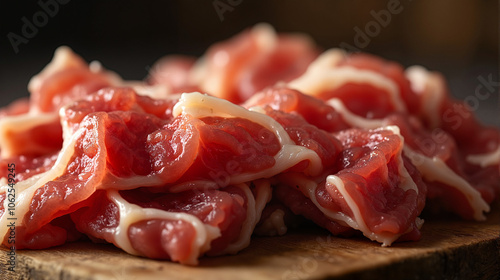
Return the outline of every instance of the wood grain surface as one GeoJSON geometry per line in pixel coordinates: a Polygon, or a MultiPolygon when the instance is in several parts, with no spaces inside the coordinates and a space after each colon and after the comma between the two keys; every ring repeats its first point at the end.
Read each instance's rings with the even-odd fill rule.
{"type": "Polygon", "coordinates": [[[191,267],[165,261],[152,260],[129,255],[111,245],[80,242],[45,250],[16,250],[15,273],[8,271],[6,264],[8,251],[4,249],[0,252],[0,279],[90,279],[127,279],[132,280],[155,279],[200,279],[207,280],[246,279],[397,279],[500,279],[500,207],[496,206],[485,222],[463,221],[451,218],[428,218],[423,227],[423,238],[417,242],[405,242],[397,243],[390,247],[383,247],[364,238],[337,238],[320,229],[314,227],[293,231],[282,237],[254,237],[251,246],[234,256],[212,257],[202,258],[199,266],[191,267]]]}

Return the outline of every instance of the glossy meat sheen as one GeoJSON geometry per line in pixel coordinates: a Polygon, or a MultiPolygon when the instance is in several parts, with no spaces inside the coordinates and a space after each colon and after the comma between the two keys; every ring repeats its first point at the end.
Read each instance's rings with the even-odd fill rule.
{"type": "MultiPolygon", "coordinates": [[[[340,171],[336,174],[343,182],[346,190],[359,208],[365,222],[370,230],[375,233],[405,234],[410,230],[418,230],[418,226],[414,224],[417,217],[424,207],[426,194],[426,186],[421,180],[420,175],[407,159],[401,157],[402,142],[399,136],[388,131],[365,131],[353,129],[344,131],[336,135],[344,145],[343,158],[339,163],[340,171]],[[401,174],[401,164],[412,178],[406,178],[408,174],[401,174]],[[408,184],[414,184],[415,188],[405,189],[408,184]]],[[[336,187],[327,183],[325,188],[334,201],[346,199],[336,191],[336,187]]],[[[342,208],[349,215],[349,209],[342,208]]],[[[340,203],[343,207],[346,204],[340,203]]]]}
{"type": "Polygon", "coordinates": [[[378,73],[392,80],[397,86],[399,90],[399,93],[405,103],[408,110],[412,113],[415,113],[422,109],[418,105],[418,97],[412,89],[408,80],[405,76],[403,67],[397,63],[390,61],[365,53],[356,53],[348,56],[339,63],[339,67],[348,66],[371,71],[378,73]]]}
{"type": "Polygon", "coordinates": [[[42,72],[32,78],[28,86],[30,93],[29,101],[19,100],[11,104],[7,109],[0,112],[0,116],[11,116],[0,121],[1,145],[2,155],[7,157],[24,155],[39,156],[53,153],[61,149],[61,145],[63,140],[61,124],[58,118],[58,110],[65,105],[93,93],[98,90],[113,83],[112,75],[103,71],[92,71],[84,61],[67,47],[60,47],[56,51],[53,59],[42,72]]]}

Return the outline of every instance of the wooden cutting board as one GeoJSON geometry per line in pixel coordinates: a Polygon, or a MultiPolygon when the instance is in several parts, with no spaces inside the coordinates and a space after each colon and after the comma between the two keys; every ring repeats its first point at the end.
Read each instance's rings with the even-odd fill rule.
{"type": "Polygon", "coordinates": [[[500,279],[500,207],[496,206],[485,222],[475,222],[446,218],[427,218],[422,231],[424,236],[420,241],[396,243],[391,247],[382,247],[378,244],[362,238],[337,238],[320,229],[314,227],[291,232],[282,237],[255,237],[249,248],[233,256],[202,258],[198,267],[191,267],[165,261],[156,261],[129,255],[110,245],[81,242],[45,250],[20,250],[16,252],[16,273],[6,271],[7,252],[4,248],[0,253],[0,279],[110,279],[114,280],[129,279],[201,279],[205,280],[248,279],[374,279],[382,278],[393,279],[500,279]]]}

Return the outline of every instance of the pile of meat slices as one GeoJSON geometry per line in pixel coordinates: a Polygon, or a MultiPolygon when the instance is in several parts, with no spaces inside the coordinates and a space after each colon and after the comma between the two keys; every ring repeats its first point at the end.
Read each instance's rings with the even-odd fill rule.
{"type": "Polygon", "coordinates": [[[202,58],[170,56],[155,64],[147,81],[125,81],[96,62],[88,64],[66,47],[58,48],[51,63],[29,82],[30,99],[15,102],[0,111],[0,179],[0,236],[8,247],[8,218],[16,217],[15,248],[43,249],[87,237],[97,242],[110,242],[131,254],[194,265],[202,255],[234,254],[248,246],[252,235],[282,235],[303,217],[339,236],[360,234],[387,247],[396,241],[418,240],[423,222],[419,217],[424,207],[455,213],[465,219],[484,220],[492,202],[500,195],[500,129],[481,125],[464,104],[451,98],[442,75],[417,66],[406,69],[395,63],[362,53],[349,54],[336,49],[321,52],[307,36],[290,34],[277,35],[269,26],[259,25],[228,40],[211,46],[202,58]],[[8,207],[8,172],[15,172],[15,207],[8,207]]]}

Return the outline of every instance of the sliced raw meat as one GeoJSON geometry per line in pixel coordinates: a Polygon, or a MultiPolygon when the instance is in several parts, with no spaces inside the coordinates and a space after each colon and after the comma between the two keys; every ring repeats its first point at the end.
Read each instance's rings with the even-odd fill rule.
{"type": "Polygon", "coordinates": [[[272,236],[283,235],[287,233],[288,229],[298,228],[302,224],[306,221],[301,217],[295,214],[286,206],[275,198],[278,196],[276,194],[277,186],[274,186],[272,195],[273,197],[269,203],[265,207],[262,212],[261,218],[254,230],[253,234],[261,236],[272,236]]]}
{"type": "Polygon", "coordinates": [[[196,61],[195,57],[182,56],[176,55],[174,56],[168,56],[157,61],[150,71],[148,78],[147,77],[148,83],[155,85],[159,84],[168,86],[169,92],[176,93],[191,92],[200,90],[197,86],[193,84],[190,77],[192,72],[192,69],[196,61]]]}
{"type": "Polygon", "coordinates": [[[399,64],[391,61],[385,60],[379,57],[365,53],[353,53],[345,57],[338,65],[338,67],[353,67],[357,69],[370,71],[378,73],[391,80],[397,85],[399,94],[401,98],[404,102],[408,111],[412,114],[420,111],[422,107],[418,106],[419,102],[417,94],[412,89],[409,81],[405,75],[403,67],[399,64]]]}
{"type": "Polygon", "coordinates": [[[340,100],[334,99],[327,102],[341,114],[344,121],[355,127],[368,128],[374,128],[389,125],[397,125],[400,129],[400,133],[405,139],[405,154],[419,170],[429,186],[428,191],[429,198],[436,199],[444,206],[448,204],[445,208],[458,214],[465,218],[480,220],[485,218],[483,212],[489,212],[488,202],[492,200],[492,193],[496,187],[495,184],[473,184],[470,179],[475,175],[466,173],[464,167],[464,159],[453,138],[443,130],[438,128],[431,131],[427,130],[417,118],[404,114],[394,113],[383,119],[364,119],[348,111],[340,100]]]}
{"type": "MultiPolygon", "coordinates": [[[[458,163],[467,180],[479,191],[485,200],[489,203],[500,196],[500,131],[497,127],[486,126],[479,123],[471,110],[464,103],[453,99],[450,95],[445,81],[441,74],[429,71],[422,67],[411,67],[405,72],[411,82],[412,86],[421,99],[421,103],[426,103],[421,118],[431,131],[443,131],[450,135],[456,144],[459,155],[458,163]],[[485,180],[478,179],[484,175],[488,175],[485,180]]],[[[483,209],[489,207],[483,205],[483,209]]]]}
{"type": "Polygon", "coordinates": [[[57,113],[43,113],[37,114],[33,113],[29,113],[12,116],[5,116],[0,119],[0,149],[2,158],[9,158],[23,155],[33,157],[42,156],[47,154],[51,154],[60,150],[63,142],[62,135],[62,130],[57,113]]]}
{"type": "MultiPolygon", "coordinates": [[[[402,155],[403,147],[403,142],[397,127],[389,127],[370,131],[364,131],[357,129],[342,131],[336,135],[344,145],[343,155],[339,161],[339,171],[327,177],[325,185],[325,190],[335,204],[335,209],[326,208],[331,211],[340,208],[345,217],[342,217],[344,222],[352,227],[361,231],[369,238],[381,242],[385,245],[389,245],[399,238],[405,235],[419,236],[419,229],[422,223],[418,217],[424,206],[426,194],[426,186],[422,181],[419,173],[407,159],[402,155]]],[[[316,192],[316,198],[320,201],[323,197],[316,192]]]]}
{"type": "Polygon", "coordinates": [[[174,105],[178,102],[177,96],[172,96],[168,99],[154,99],[147,96],[138,95],[132,88],[125,88],[111,87],[102,89],[97,92],[82,99],[69,104],[61,112],[61,116],[66,126],[73,128],[69,131],[75,131],[78,127],[79,123],[89,114],[95,112],[131,111],[150,114],[168,122],[172,119],[172,112],[174,105]]]}
{"type": "Polygon", "coordinates": [[[30,99],[19,101],[0,111],[0,152],[0,238],[5,246],[9,245],[9,218],[16,218],[16,248],[42,249],[76,240],[84,234],[96,242],[110,242],[132,254],[193,264],[203,255],[233,254],[248,246],[252,234],[281,235],[301,219],[307,219],[337,235],[362,234],[386,246],[395,241],[418,240],[423,221],[418,218],[426,201],[468,219],[483,220],[491,202],[500,197],[500,129],[481,125],[465,104],[452,99],[442,76],[414,66],[405,72],[400,65],[366,54],[347,54],[339,50],[328,50],[318,57],[317,47],[305,36],[287,34],[278,36],[269,26],[259,25],[210,48],[202,58],[171,56],[159,61],[146,81],[124,81],[95,62],[88,64],[66,47],[57,50],[52,62],[29,82],[30,99]],[[16,165],[15,201],[8,181],[12,162],[16,165]],[[8,209],[15,202],[15,214],[8,209]]]}
{"type": "Polygon", "coordinates": [[[482,184],[475,184],[471,179],[472,173],[468,174],[464,168],[464,159],[453,138],[446,131],[436,128],[431,132],[424,129],[419,121],[400,115],[393,115],[385,118],[384,123],[392,125],[397,125],[405,139],[405,154],[410,158],[412,162],[420,171],[428,186],[428,198],[438,201],[438,205],[447,210],[458,214],[466,219],[472,219],[481,220],[485,219],[483,212],[488,212],[490,209],[488,205],[495,197],[495,188],[499,183],[488,184],[484,180],[482,184]]]}
{"type": "MultiPolygon", "coordinates": [[[[320,157],[322,164],[322,169],[325,170],[329,168],[334,164],[342,149],[342,145],[336,138],[324,131],[306,122],[301,116],[280,111],[269,109],[265,113],[274,119],[282,125],[292,141],[296,144],[313,151],[320,157]]],[[[294,167],[290,170],[297,171],[301,171],[304,167],[300,165],[294,167]]]]}
{"type": "Polygon", "coordinates": [[[38,174],[43,173],[51,169],[58,157],[58,153],[53,154],[49,154],[38,157],[22,156],[11,158],[3,159],[5,158],[0,159],[0,178],[7,178],[9,170],[8,165],[13,164],[15,165],[16,181],[23,181],[29,178],[38,174]]]}
{"type": "Polygon", "coordinates": [[[249,108],[256,106],[264,107],[269,106],[274,110],[297,114],[303,117],[308,123],[326,131],[333,132],[342,130],[352,127],[345,122],[340,114],[333,108],[321,100],[286,87],[272,87],[266,89],[261,92],[256,94],[242,105],[245,107],[249,108]]]}
{"type": "MultiPolygon", "coordinates": [[[[255,106],[270,106],[281,111],[290,112],[303,116],[308,122],[328,131],[334,132],[343,130],[347,127],[374,128],[390,125],[397,125],[405,139],[405,153],[422,173],[425,180],[429,185],[429,198],[439,201],[443,208],[458,214],[467,219],[484,219],[483,212],[489,211],[488,205],[497,195],[498,183],[493,180],[480,182],[474,172],[466,172],[463,163],[465,159],[456,146],[454,139],[442,129],[435,129],[431,132],[421,125],[416,117],[401,113],[391,113],[383,119],[365,119],[349,111],[340,99],[333,99],[328,102],[330,106],[310,96],[305,96],[297,91],[284,88],[272,88],[256,95],[244,105],[248,107],[255,106]]],[[[489,175],[497,179],[499,175],[493,172],[489,175]]]]}
{"type": "MultiPolygon", "coordinates": [[[[128,104],[115,99],[121,96],[129,97],[134,94],[125,89],[102,91],[75,105],[63,108],[61,115],[74,117],[65,121],[65,142],[53,168],[16,184],[19,197],[24,199],[15,210],[21,218],[18,228],[18,248],[41,248],[63,244],[67,239],[67,229],[51,224],[55,219],[93,204],[96,191],[110,189],[125,190],[148,186],[159,191],[171,190],[176,192],[193,191],[193,186],[203,184],[211,191],[241,181],[236,186],[265,177],[271,177],[302,162],[307,162],[305,170],[316,170],[322,165],[313,151],[294,144],[286,135],[285,129],[267,115],[250,111],[233,104],[224,107],[227,101],[196,93],[183,96],[174,109],[174,120],[170,122],[148,113],[131,110],[127,111],[91,112],[92,108],[115,109],[117,103],[129,108],[128,104]],[[227,171],[227,161],[235,164],[234,173],[230,173],[227,185],[215,181],[210,169],[216,172],[227,171]],[[211,115],[194,116],[188,113],[191,109],[197,112],[210,112],[211,115]],[[267,128],[248,119],[254,119],[274,128],[272,132],[267,128]],[[158,142],[158,134],[165,136],[168,140],[158,142]],[[244,153],[245,145],[250,145],[246,149],[252,152],[252,157],[244,153]],[[261,165],[253,166],[249,160],[257,160],[261,165]],[[81,119],[78,127],[68,125],[81,119]],[[212,111],[200,109],[201,104],[212,111]],[[39,239],[47,239],[46,242],[35,242],[39,239]],[[110,103],[105,106],[98,101],[110,103]],[[290,150],[298,152],[295,157],[290,150]],[[222,112],[215,108],[226,108],[222,112]],[[275,133],[281,136],[279,141],[275,133]]],[[[246,246],[254,226],[259,221],[261,212],[270,197],[270,192],[256,190],[256,196],[265,196],[242,206],[259,208],[246,216],[244,231],[238,232],[228,224],[212,226],[211,232],[220,231],[234,236],[229,243],[215,241],[211,252],[208,247],[198,252],[213,254],[224,252],[236,252],[246,246]]],[[[116,204],[124,202],[110,190],[107,195],[116,204]]],[[[193,263],[200,254],[190,254],[189,260],[179,260],[193,263]]],[[[149,105],[145,98],[135,98],[136,102],[149,105]]],[[[253,196],[251,192],[245,191],[246,198],[253,196]]],[[[6,215],[2,215],[0,222],[6,222],[6,215]]],[[[141,109],[152,109],[144,105],[141,109]]],[[[175,218],[173,223],[180,223],[175,218]]]]}
{"type": "Polygon", "coordinates": [[[103,87],[112,85],[118,78],[112,74],[104,72],[100,69],[96,71],[92,71],[84,61],[67,47],[61,47],[56,50],[53,59],[42,72],[32,78],[28,86],[30,94],[31,109],[36,111],[45,112],[52,112],[57,110],[68,102],[89,94],[94,92],[103,87]]]}
{"type": "Polygon", "coordinates": [[[59,108],[68,103],[92,93],[103,87],[116,83],[120,79],[114,74],[106,72],[100,68],[94,71],[78,56],[66,47],[60,47],[56,51],[52,60],[40,73],[32,78],[28,86],[30,92],[29,111],[23,102],[20,109],[24,114],[9,114],[5,117],[0,117],[0,147],[2,157],[10,157],[22,155],[38,156],[55,152],[61,149],[62,140],[62,130],[58,115],[59,108]]]}
{"type": "Polygon", "coordinates": [[[273,85],[281,81],[289,81],[301,75],[319,52],[308,37],[297,35],[283,35],[277,36],[272,28],[266,25],[259,25],[251,29],[243,32],[231,39],[212,46],[194,68],[191,81],[203,91],[218,97],[237,103],[242,102],[265,87],[273,85]]]}
{"type": "MultiPolygon", "coordinates": [[[[426,105],[421,117],[430,129],[440,128],[450,134],[455,140],[460,150],[467,156],[484,156],[485,161],[488,155],[491,157],[486,165],[498,165],[500,162],[500,132],[497,127],[486,126],[479,123],[472,110],[463,102],[453,99],[449,92],[445,81],[441,74],[429,71],[421,67],[412,67],[407,70],[406,74],[415,90],[420,97],[421,103],[426,105]]],[[[479,158],[476,160],[468,160],[469,163],[478,164],[479,158]]]]}
{"type": "Polygon", "coordinates": [[[408,84],[407,80],[400,82],[393,79],[397,78],[404,77],[402,70],[390,63],[386,66],[384,60],[377,61],[380,65],[380,69],[391,68],[396,69],[384,73],[380,73],[371,69],[373,67],[363,68],[359,68],[349,65],[350,58],[345,58],[346,54],[339,50],[331,50],[324,53],[314,61],[303,75],[287,84],[291,88],[296,89],[304,93],[315,96],[323,100],[328,100],[334,98],[340,99],[350,111],[360,116],[367,118],[381,118],[392,112],[407,112],[407,107],[414,106],[405,103],[407,94],[412,99],[415,94],[408,88],[404,87],[405,93],[404,97],[399,84],[408,84]],[[400,75],[388,75],[397,70],[401,70],[400,75]]]}

